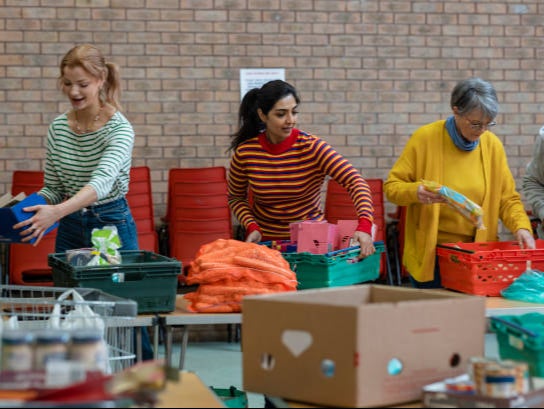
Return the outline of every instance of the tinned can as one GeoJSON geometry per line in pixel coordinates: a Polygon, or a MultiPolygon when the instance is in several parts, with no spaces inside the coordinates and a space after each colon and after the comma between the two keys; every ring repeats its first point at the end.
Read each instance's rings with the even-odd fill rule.
{"type": "Polygon", "coordinates": [[[530,385],[531,381],[530,376],[529,366],[527,362],[511,360],[502,361],[503,365],[510,367],[515,371],[516,381],[516,390],[518,394],[524,394],[530,392],[530,385]]]}
{"type": "Polygon", "coordinates": [[[68,353],[69,359],[80,362],[84,365],[85,369],[89,371],[100,371],[107,374],[108,366],[108,351],[106,343],[102,335],[102,332],[98,330],[88,330],[86,331],[79,331],[73,334],[72,335],[68,353]]]}
{"type": "Polygon", "coordinates": [[[516,369],[509,365],[503,365],[499,363],[488,365],[486,369],[485,382],[486,387],[485,391],[485,395],[498,398],[509,398],[518,394],[516,386],[516,369]]]}
{"type": "Polygon", "coordinates": [[[33,367],[33,333],[17,330],[4,330],[2,337],[1,359],[2,363],[2,370],[7,371],[30,371],[33,367]]]}
{"type": "Polygon", "coordinates": [[[470,357],[468,364],[468,370],[469,376],[474,385],[476,392],[480,394],[486,394],[486,384],[485,379],[487,367],[490,365],[496,364],[498,360],[482,357],[480,356],[470,357]]]}
{"type": "Polygon", "coordinates": [[[34,358],[34,370],[45,370],[46,368],[47,362],[54,361],[61,361],[67,359],[68,343],[70,337],[70,333],[60,330],[46,330],[36,333],[35,339],[34,358]]]}

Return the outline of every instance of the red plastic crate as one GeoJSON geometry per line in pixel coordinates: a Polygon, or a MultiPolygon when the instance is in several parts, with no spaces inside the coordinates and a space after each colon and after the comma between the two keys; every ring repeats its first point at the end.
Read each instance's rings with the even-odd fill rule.
{"type": "Polygon", "coordinates": [[[438,245],[436,250],[440,269],[442,287],[465,293],[486,296],[500,296],[500,291],[510,285],[515,279],[529,268],[544,271],[544,240],[536,240],[536,249],[521,249],[517,241],[499,242],[457,243],[446,243],[438,245]],[[531,261],[530,265],[526,261],[531,261]]]}

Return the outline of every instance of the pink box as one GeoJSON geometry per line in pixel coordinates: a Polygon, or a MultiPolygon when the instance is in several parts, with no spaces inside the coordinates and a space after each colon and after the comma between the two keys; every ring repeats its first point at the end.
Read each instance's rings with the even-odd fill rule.
{"type": "Polygon", "coordinates": [[[324,254],[334,249],[334,245],[337,233],[337,225],[324,222],[318,222],[306,221],[304,222],[298,223],[297,242],[297,252],[309,252],[313,254],[324,254]]]}
{"type": "Polygon", "coordinates": [[[358,224],[358,220],[337,220],[337,231],[336,238],[334,244],[335,250],[351,247],[351,239],[356,229],[358,224]]]}

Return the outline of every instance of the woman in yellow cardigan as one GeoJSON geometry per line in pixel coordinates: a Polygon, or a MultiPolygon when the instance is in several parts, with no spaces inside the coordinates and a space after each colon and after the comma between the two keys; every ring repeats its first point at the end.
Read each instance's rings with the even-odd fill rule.
{"type": "Polygon", "coordinates": [[[457,83],[452,92],[450,103],[453,113],[449,118],[425,125],[415,131],[408,141],[402,153],[392,168],[384,185],[384,193],[389,201],[400,206],[406,206],[406,219],[403,258],[402,262],[408,273],[413,286],[420,288],[441,288],[440,276],[436,255],[436,245],[440,243],[498,241],[498,219],[515,235],[522,248],[535,248],[531,225],[509,167],[503,145],[499,138],[489,130],[493,126],[499,107],[495,90],[491,84],[479,78],[470,78],[457,83]],[[477,229],[470,220],[446,204],[444,199],[437,193],[426,190],[422,184],[422,180],[437,182],[455,190],[482,207],[484,229],[477,229]]]}

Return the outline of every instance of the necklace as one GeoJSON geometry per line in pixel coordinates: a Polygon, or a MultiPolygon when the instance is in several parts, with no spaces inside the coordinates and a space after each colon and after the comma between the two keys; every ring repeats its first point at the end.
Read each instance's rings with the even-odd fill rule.
{"type": "Polygon", "coordinates": [[[74,111],[75,125],[76,130],[78,134],[90,132],[94,127],[96,122],[100,119],[100,115],[103,107],[103,105],[101,104],[98,112],[94,118],[90,126],[86,127],[83,131],[78,121],[77,116],[77,111],[74,111]]]}

